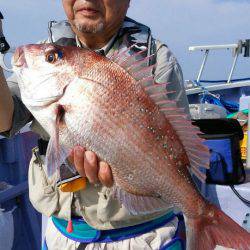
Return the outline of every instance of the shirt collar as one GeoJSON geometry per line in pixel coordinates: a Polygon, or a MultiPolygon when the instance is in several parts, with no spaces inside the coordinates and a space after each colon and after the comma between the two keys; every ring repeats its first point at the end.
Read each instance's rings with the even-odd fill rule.
{"type": "MultiPolygon", "coordinates": [[[[95,50],[95,52],[106,55],[111,48],[117,35],[114,35],[108,42],[107,44],[100,49],[95,50]]],[[[77,36],[75,37],[76,41],[77,47],[86,48],[88,48],[83,44],[82,44],[77,36]]]]}

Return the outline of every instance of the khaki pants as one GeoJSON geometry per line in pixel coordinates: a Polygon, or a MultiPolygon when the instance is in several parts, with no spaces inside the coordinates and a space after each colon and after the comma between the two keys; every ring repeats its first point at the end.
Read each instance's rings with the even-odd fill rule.
{"type": "Polygon", "coordinates": [[[49,219],[48,223],[45,237],[47,245],[49,250],[83,250],[81,249],[90,250],[159,250],[161,246],[166,244],[174,237],[178,224],[178,219],[175,217],[172,221],[161,227],[137,237],[115,242],[109,243],[93,243],[85,244],[76,242],[66,237],[60,233],[54,225],[51,219],[49,219]]]}

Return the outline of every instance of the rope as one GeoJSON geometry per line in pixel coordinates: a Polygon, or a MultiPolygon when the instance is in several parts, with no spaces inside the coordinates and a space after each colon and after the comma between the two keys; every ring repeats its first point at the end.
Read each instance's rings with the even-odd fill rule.
{"type": "Polygon", "coordinates": [[[229,114],[230,113],[237,112],[239,109],[239,104],[235,102],[231,101],[227,101],[222,98],[221,96],[217,95],[215,95],[211,93],[204,88],[204,91],[201,98],[201,103],[207,103],[212,104],[225,108],[229,114]]]}

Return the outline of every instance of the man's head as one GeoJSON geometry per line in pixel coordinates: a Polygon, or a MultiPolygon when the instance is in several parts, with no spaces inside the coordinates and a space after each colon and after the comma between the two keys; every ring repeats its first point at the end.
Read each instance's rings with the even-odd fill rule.
{"type": "Polygon", "coordinates": [[[62,0],[63,6],[66,14],[73,28],[77,32],[90,34],[105,33],[115,33],[119,29],[128,9],[130,0],[62,0]]]}

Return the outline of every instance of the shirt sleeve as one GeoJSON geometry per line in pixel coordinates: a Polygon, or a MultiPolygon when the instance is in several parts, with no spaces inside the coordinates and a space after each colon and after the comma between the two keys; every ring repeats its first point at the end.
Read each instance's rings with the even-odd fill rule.
{"type": "Polygon", "coordinates": [[[167,85],[167,90],[174,93],[170,93],[166,96],[171,100],[176,100],[177,104],[178,107],[183,108],[187,114],[191,114],[189,112],[189,106],[184,86],[183,76],[181,68],[179,64],[174,56],[167,46],[157,41],[156,44],[157,52],[155,75],[155,81],[161,83],[169,83],[171,84],[167,85]]]}
{"type": "Polygon", "coordinates": [[[10,91],[11,91],[14,103],[14,111],[12,119],[12,125],[10,130],[0,133],[0,135],[4,136],[5,137],[11,137],[17,133],[23,127],[29,122],[32,120],[32,116],[28,109],[25,106],[21,100],[20,96],[20,92],[18,86],[15,75],[12,75],[7,81],[10,91]]]}

